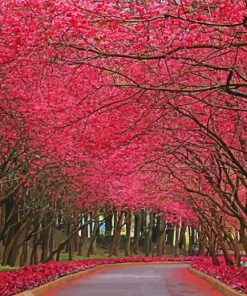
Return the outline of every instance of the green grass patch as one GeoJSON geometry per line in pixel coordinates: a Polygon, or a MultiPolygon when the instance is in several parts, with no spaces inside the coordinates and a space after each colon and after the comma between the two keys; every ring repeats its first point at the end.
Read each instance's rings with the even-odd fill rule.
{"type": "Polygon", "coordinates": [[[8,265],[4,266],[0,265],[0,271],[5,271],[14,270],[18,268],[19,267],[12,267],[8,265]]]}

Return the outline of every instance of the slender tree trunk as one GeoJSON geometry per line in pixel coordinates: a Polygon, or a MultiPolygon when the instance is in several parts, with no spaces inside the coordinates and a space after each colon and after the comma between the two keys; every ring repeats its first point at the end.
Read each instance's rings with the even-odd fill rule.
{"type": "Polygon", "coordinates": [[[129,256],[131,255],[130,253],[130,249],[131,233],[131,217],[132,213],[131,212],[127,212],[126,215],[125,220],[126,218],[126,234],[125,249],[124,247],[125,251],[125,256],[129,256]]]}
{"type": "Polygon", "coordinates": [[[149,256],[150,254],[151,240],[152,236],[153,220],[153,215],[148,213],[147,215],[149,216],[149,222],[147,228],[147,230],[145,236],[145,241],[144,246],[145,252],[145,256],[149,256]]]}
{"type": "Polygon", "coordinates": [[[22,253],[20,257],[20,266],[25,266],[29,263],[27,261],[28,253],[28,243],[26,240],[23,244],[22,249],[22,253]]]}
{"type": "Polygon", "coordinates": [[[229,253],[227,244],[226,243],[223,236],[223,233],[222,233],[220,228],[218,226],[217,228],[219,244],[223,252],[224,258],[227,266],[233,266],[234,264],[234,263],[229,253]]]}
{"type": "Polygon", "coordinates": [[[159,232],[157,244],[157,256],[162,256],[164,251],[165,239],[165,233],[166,227],[164,217],[160,217],[160,221],[159,232]]]}
{"type": "Polygon", "coordinates": [[[28,225],[29,219],[27,219],[19,228],[15,235],[13,236],[11,241],[9,242],[4,251],[3,256],[2,265],[9,265],[14,266],[15,264],[16,258],[18,254],[18,250],[17,245],[18,247],[18,241],[20,236],[23,232],[27,225],[28,225]],[[15,256],[15,261],[14,259],[15,256]]]}
{"type": "MultiPolygon", "coordinates": [[[[85,241],[87,234],[87,227],[84,228],[80,231],[81,235],[80,237],[79,235],[79,239],[77,252],[77,256],[82,256],[83,245],[85,241]]],[[[88,220],[88,215],[84,215],[84,224],[87,224],[88,220]]]]}
{"type": "Polygon", "coordinates": [[[215,244],[216,246],[215,242],[211,242],[210,245],[209,252],[212,259],[213,265],[218,266],[220,266],[220,264],[215,248],[215,244]]]}
{"type": "Polygon", "coordinates": [[[83,244],[84,240],[82,232],[81,233],[81,237],[80,235],[78,239],[77,252],[77,256],[82,256],[82,252],[83,244]]]}
{"type": "Polygon", "coordinates": [[[51,237],[51,233],[52,229],[51,228],[53,227],[50,227],[44,231],[40,234],[41,238],[41,250],[42,248],[41,257],[41,262],[45,262],[46,258],[47,259],[49,252],[49,241],[51,237]]]}
{"type": "Polygon", "coordinates": [[[189,227],[189,255],[192,256],[194,255],[194,251],[195,237],[195,231],[193,227],[189,227]]]}
{"type": "Polygon", "coordinates": [[[117,221],[116,226],[114,223],[114,231],[113,240],[110,248],[109,257],[110,257],[114,255],[118,256],[118,248],[120,235],[123,221],[124,216],[124,212],[121,212],[117,221]]]}
{"type": "Polygon", "coordinates": [[[204,242],[199,242],[199,246],[198,255],[200,256],[204,256],[205,254],[205,246],[204,242]]]}
{"type": "Polygon", "coordinates": [[[79,233],[78,233],[74,236],[73,245],[73,251],[76,252],[77,252],[78,248],[79,240],[79,233]]]}
{"type": "Polygon", "coordinates": [[[230,240],[234,250],[235,261],[235,265],[239,267],[240,265],[241,267],[241,255],[239,247],[236,241],[231,237],[229,237],[229,241],[230,240]]]}
{"type": "Polygon", "coordinates": [[[68,243],[67,246],[68,244],[68,251],[69,257],[69,261],[72,261],[73,259],[74,252],[73,251],[73,236],[68,243]]]}
{"type": "Polygon", "coordinates": [[[168,223],[167,224],[167,228],[165,236],[166,236],[165,255],[166,254],[172,255],[173,253],[174,248],[173,243],[174,245],[174,239],[175,233],[174,226],[172,224],[168,223]]]}
{"type": "Polygon", "coordinates": [[[87,254],[87,257],[90,257],[90,255],[94,255],[95,253],[95,246],[96,248],[95,244],[97,235],[99,228],[99,220],[97,220],[99,219],[95,220],[93,230],[91,239],[87,254]]]}
{"type": "Polygon", "coordinates": [[[247,240],[246,227],[245,229],[244,225],[241,224],[240,227],[240,232],[239,232],[241,244],[242,244],[245,251],[245,255],[247,256],[247,240]]]}
{"type": "Polygon", "coordinates": [[[178,256],[179,254],[179,242],[180,232],[180,228],[177,224],[176,228],[175,239],[175,245],[173,249],[173,254],[174,256],[178,256]]]}
{"type": "Polygon", "coordinates": [[[220,243],[224,256],[224,260],[225,258],[226,265],[231,266],[235,265],[234,264],[234,263],[228,251],[228,249],[226,245],[223,241],[221,241],[221,245],[220,243]]]}
{"type": "Polygon", "coordinates": [[[184,222],[182,225],[182,227],[180,233],[178,245],[180,250],[184,251],[183,252],[183,255],[187,254],[186,253],[186,237],[185,235],[187,226],[184,222]]]}
{"type": "Polygon", "coordinates": [[[37,235],[36,234],[33,238],[32,250],[30,260],[30,264],[38,264],[38,252],[39,240],[37,235]]]}
{"type": "MultiPolygon", "coordinates": [[[[49,255],[46,259],[46,261],[52,260],[53,258],[54,257],[50,255],[53,253],[54,245],[54,234],[55,228],[54,224],[51,228],[50,232],[49,247],[49,255]]],[[[59,262],[59,257],[58,260],[59,262]]]]}
{"type": "Polygon", "coordinates": [[[140,234],[141,226],[141,213],[136,213],[134,214],[135,216],[135,225],[134,240],[131,253],[134,254],[138,254],[138,246],[140,234]]]}

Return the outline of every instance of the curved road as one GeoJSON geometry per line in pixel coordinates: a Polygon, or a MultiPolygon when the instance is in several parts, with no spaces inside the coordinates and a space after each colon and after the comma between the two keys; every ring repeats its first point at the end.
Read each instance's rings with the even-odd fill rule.
{"type": "Polygon", "coordinates": [[[224,296],[219,292],[214,290],[210,284],[190,273],[187,269],[187,265],[183,264],[170,265],[160,264],[151,265],[150,263],[145,265],[133,265],[111,266],[103,268],[101,271],[96,272],[55,289],[49,292],[46,296],[193,296],[224,296]]]}

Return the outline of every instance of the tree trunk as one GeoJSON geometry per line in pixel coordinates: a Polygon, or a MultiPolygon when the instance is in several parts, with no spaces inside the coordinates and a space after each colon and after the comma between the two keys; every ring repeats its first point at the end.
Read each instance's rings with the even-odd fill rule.
{"type": "Polygon", "coordinates": [[[160,222],[158,238],[157,245],[157,256],[162,256],[164,251],[165,240],[165,236],[166,224],[164,218],[165,217],[160,217],[160,222]]]}
{"type": "Polygon", "coordinates": [[[138,246],[140,234],[141,226],[141,213],[136,213],[134,214],[135,220],[134,218],[135,222],[135,227],[134,236],[134,240],[131,252],[133,254],[138,254],[138,246]]]}
{"type": "Polygon", "coordinates": [[[74,252],[73,251],[73,238],[75,237],[72,237],[69,241],[67,245],[68,245],[68,251],[69,257],[69,261],[72,261],[73,259],[74,252]]]}
{"type": "Polygon", "coordinates": [[[129,256],[131,255],[130,253],[130,249],[131,233],[131,217],[132,213],[131,212],[127,212],[126,215],[125,220],[126,218],[126,235],[125,248],[124,246],[125,252],[125,256],[129,256]]]}
{"type": "Polygon", "coordinates": [[[41,241],[41,262],[45,262],[48,256],[49,252],[49,240],[51,239],[52,225],[51,227],[40,233],[41,241]]]}
{"type": "Polygon", "coordinates": [[[95,220],[92,234],[90,243],[87,254],[87,257],[90,257],[90,255],[94,255],[95,254],[95,250],[96,244],[95,246],[96,239],[99,229],[99,220],[97,220],[99,219],[95,220]]]}
{"type": "Polygon", "coordinates": [[[180,233],[178,245],[180,250],[184,251],[183,252],[183,255],[186,255],[186,236],[185,236],[187,225],[183,223],[182,226],[180,233]]]}
{"type": "Polygon", "coordinates": [[[244,225],[241,224],[240,227],[240,233],[239,231],[240,237],[240,241],[243,246],[243,247],[245,251],[245,255],[247,256],[247,242],[246,227],[245,229],[244,225]]]}
{"type": "Polygon", "coordinates": [[[165,255],[166,254],[172,255],[173,253],[173,252],[174,246],[173,248],[174,241],[174,237],[175,233],[174,226],[172,224],[168,223],[167,224],[167,228],[165,236],[166,236],[165,255]]]}
{"type": "Polygon", "coordinates": [[[112,243],[110,248],[109,257],[110,257],[114,255],[118,256],[118,248],[120,235],[123,221],[124,216],[124,212],[121,212],[119,215],[119,217],[116,224],[114,224],[114,233],[112,243]]]}
{"type": "Polygon", "coordinates": [[[147,228],[147,230],[145,234],[145,240],[144,244],[145,256],[149,256],[150,255],[151,239],[152,235],[153,221],[153,215],[151,214],[146,214],[149,215],[149,222],[147,228]]]}
{"type": "MultiPolygon", "coordinates": [[[[50,232],[49,247],[49,256],[47,257],[45,262],[46,262],[53,259],[53,256],[50,255],[53,253],[54,245],[54,234],[55,228],[54,224],[51,228],[50,232]]],[[[58,260],[59,262],[59,257],[58,260]]]]}
{"type": "Polygon", "coordinates": [[[178,256],[179,254],[179,244],[180,232],[180,228],[177,224],[176,228],[175,239],[175,245],[173,249],[173,256],[178,256]]]}
{"type": "Polygon", "coordinates": [[[36,264],[40,263],[38,261],[38,250],[39,240],[37,235],[36,234],[33,238],[32,250],[30,260],[30,264],[33,265],[31,264],[36,264]]]}
{"type": "Polygon", "coordinates": [[[194,255],[194,251],[195,237],[195,231],[193,227],[189,227],[189,256],[193,256],[194,255]]]}
{"type": "Polygon", "coordinates": [[[27,261],[28,253],[28,243],[26,240],[23,244],[22,253],[20,257],[20,266],[25,266],[29,263],[27,261]]]}
{"type": "MultiPolygon", "coordinates": [[[[77,256],[82,256],[83,245],[87,236],[87,227],[84,228],[80,231],[81,235],[79,238],[77,253],[77,256]]],[[[88,215],[84,215],[84,224],[87,224],[88,220],[88,215]]]]}
{"type": "Polygon", "coordinates": [[[215,244],[216,246],[215,242],[211,242],[209,250],[210,255],[212,259],[213,265],[218,266],[220,266],[220,264],[215,248],[215,244]]]}
{"type": "Polygon", "coordinates": [[[16,233],[12,238],[12,239],[8,244],[5,249],[3,255],[2,265],[9,265],[14,266],[15,264],[16,258],[18,254],[18,250],[17,245],[18,247],[18,241],[20,236],[23,232],[27,225],[28,225],[29,219],[27,219],[19,228],[19,229],[16,233]]]}

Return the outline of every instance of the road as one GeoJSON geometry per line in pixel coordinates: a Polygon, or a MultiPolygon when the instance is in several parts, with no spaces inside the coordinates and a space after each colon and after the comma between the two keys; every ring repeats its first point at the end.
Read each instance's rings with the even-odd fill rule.
{"type": "Polygon", "coordinates": [[[154,264],[156,265],[147,264],[145,265],[132,265],[112,266],[106,267],[102,270],[81,278],[70,283],[59,287],[49,292],[46,296],[193,296],[224,296],[219,292],[214,290],[210,284],[190,273],[187,269],[187,265],[181,264],[176,265],[154,264]]]}

